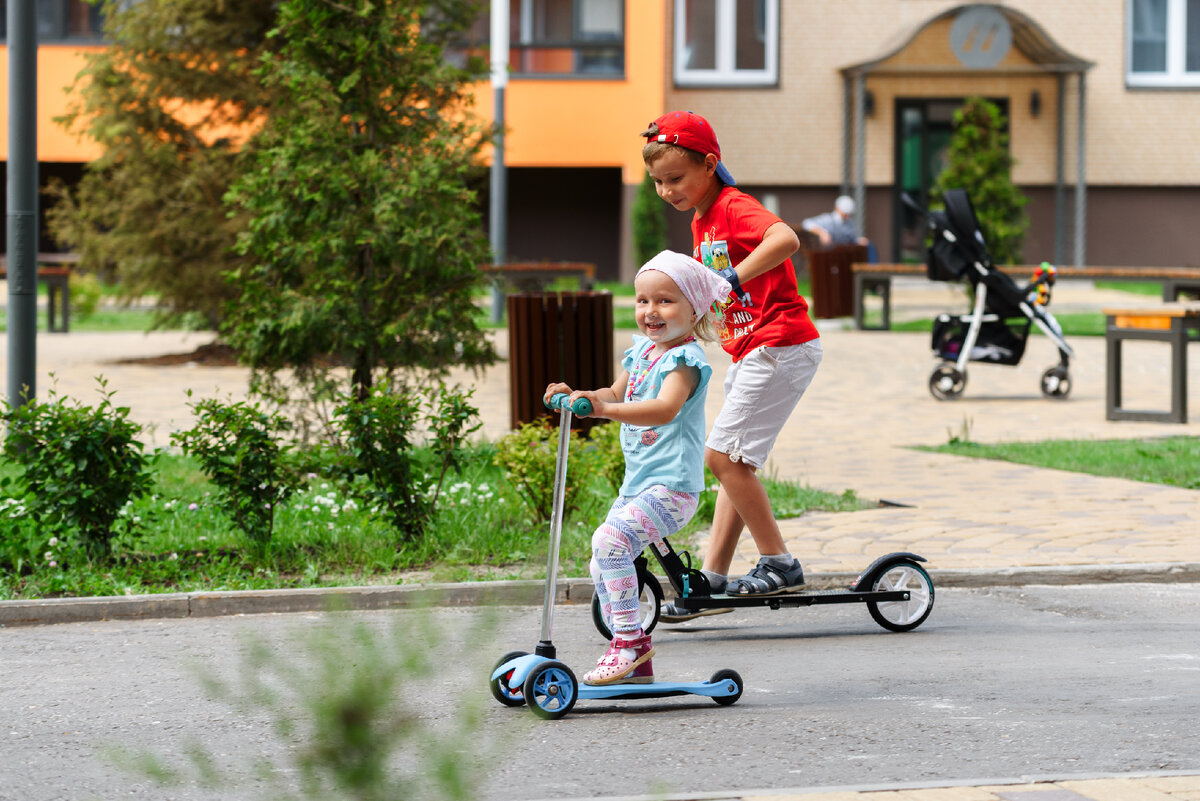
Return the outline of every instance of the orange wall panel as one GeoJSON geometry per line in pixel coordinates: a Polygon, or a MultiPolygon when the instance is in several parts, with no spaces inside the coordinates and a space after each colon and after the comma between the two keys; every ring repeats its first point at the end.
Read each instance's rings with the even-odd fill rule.
{"type": "MultiPolygon", "coordinates": [[[[92,142],[67,133],[53,118],[66,113],[70,100],[65,90],[74,83],[76,76],[85,64],[83,52],[88,50],[95,51],[103,48],[71,45],[43,45],[38,48],[37,69],[37,152],[39,162],[81,162],[91,160],[99,155],[99,148],[92,142]]],[[[9,73],[8,48],[0,45],[0,153],[0,160],[7,161],[9,136],[9,73]]]]}

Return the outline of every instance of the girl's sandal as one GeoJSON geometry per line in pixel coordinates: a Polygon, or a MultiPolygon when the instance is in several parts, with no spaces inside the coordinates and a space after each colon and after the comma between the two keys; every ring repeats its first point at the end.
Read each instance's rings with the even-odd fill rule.
{"type": "Polygon", "coordinates": [[[652,663],[651,658],[654,654],[650,636],[644,636],[626,641],[615,636],[606,652],[598,661],[597,667],[584,675],[582,681],[588,685],[629,684],[648,684],[654,682],[652,663]],[[630,649],[634,651],[633,659],[622,656],[621,649],[630,649]]]}

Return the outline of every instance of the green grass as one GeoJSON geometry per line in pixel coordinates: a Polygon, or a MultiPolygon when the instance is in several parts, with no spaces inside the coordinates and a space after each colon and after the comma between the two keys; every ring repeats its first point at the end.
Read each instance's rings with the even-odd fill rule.
{"type": "MultiPolygon", "coordinates": [[[[474,447],[463,473],[446,482],[434,519],[423,537],[407,543],[382,518],[351,498],[337,482],[309,473],[300,491],[278,509],[273,537],[265,550],[252,547],[217,504],[218,493],[188,456],[163,453],[156,464],[154,494],[131,504],[126,513],[140,523],[141,537],[116,541],[113,561],[103,565],[89,564],[69,543],[69,535],[39,532],[36,523],[23,514],[20,500],[0,494],[0,599],[386,584],[407,580],[444,581],[544,577],[549,529],[533,517],[493,459],[495,447],[484,443],[474,447]]],[[[566,576],[587,576],[591,535],[612,502],[612,488],[601,479],[588,488],[579,510],[564,519],[560,563],[566,576]]],[[[838,496],[768,476],[765,483],[780,517],[797,516],[809,510],[847,511],[871,505],[848,491],[838,496]]],[[[693,535],[710,524],[716,488],[703,493],[700,512],[675,539],[677,549],[693,549],[693,535]]],[[[0,485],[16,477],[20,468],[0,458],[0,485]]]]}
{"type": "Polygon", "coordinates": [[[1200,438],[1179,436],[1166,438],[1121,440],[1054,440],[1032,443],[984,444],[956,439],[942,446],[918,449],[934,452],[1000,460],[1033,466],[1168,485],[1191,489],[1200,489],[1200,438]]]}
{"type": "MultiPolygon", "coordinates": [[[[104,332],[135,331],[142,332],[151,330],[155,320],[155,312],[142,308],[125,308],[105,306],[86,316],[73,315],[69,321],[70,332],[104,332]]],[[[45,310],[40,310],[38,316],[38,332],[47,332],[47,316],[45,310]]],[[[7,332],[7,309],[0,309],[0,332],[7,332]]],[[[170,327],[174,330],[203,330],[199,326],[186,323],[170,327]]]]}
{"type": "MultiPolygon", "coordinates": [[[[1068,313],[1054,316],[1063,330],[1064,337],[1085,336],[1104,336],[1106,321],[1104,315],[1097,313],[1085,313],[1068,313]]],[[[928,333],[932,331],[933,320],[929,318],[895,322],[890,325],[892,331],[921,332],[928,333]]],[[[1030,329],[1032,334],[1043,336],[1041,329],[1034,325],[1030,329]]],[[[873,324],[878,324],[879,320],[877,314],[873,324]]],[[[873,323],[868,317],[868,325],[873,323]]]]}
{"type": "Polygon", "coordinates": [[[1098,289],[1114,290],[1127,292],[1135,294],[1162,297],[1162,285],[1158,282],[1108,281],[1095,281],[1094,286],[1098,289]]]}

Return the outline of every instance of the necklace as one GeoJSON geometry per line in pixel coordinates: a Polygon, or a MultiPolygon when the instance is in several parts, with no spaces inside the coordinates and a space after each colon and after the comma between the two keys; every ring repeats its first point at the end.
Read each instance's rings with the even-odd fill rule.
{"type": "Polygon", "coordinates": [[[642,390],[644,382],[659,360],[676,347],[695,341],[695,336],[688,336],[681,343],[660,354],[647,364],[646,363],[649,353],[654,347],[653,343],[644,351],[640,354],[631,371],[625,401],[631,401],[642,390]]]}

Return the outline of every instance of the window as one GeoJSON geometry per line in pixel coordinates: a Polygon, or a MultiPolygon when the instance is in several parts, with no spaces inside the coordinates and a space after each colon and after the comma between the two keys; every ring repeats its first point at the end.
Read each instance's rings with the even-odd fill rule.
{"type": "Polygon", "coordinates": [[[675,0],[674,29],[674,70],[675,84],[683,86],[768,86],[778,84],[779,0],[675,0]]]}
{"type": "Polygon", "coordinates": [[[1200,87],[1200,0],[1128,0],[1127,33],[1127,85],[1138,87],[1200,87]]]}
{"type": "MultiPolygon", "coordinates": [[[[36,4],[36,25],[38,42],[47,42],[86,39],[99,39],[102,35],[103,16],[99,6],[94,6],[83,0],[40,0],[36,4]]],[[[0,0],[0,37],[7,41],[7,0],[0,0]]]]}
{"type": "MultiPolygon", "coordinates": [[[[624,47],[624,0],[510,0],[510,68],[513,74],[526,77],[544,76],[623,77],[625,68],[624,47]]],[[[460,50],[446,54],[453,63],[462,63],[463,52],[485,55],[490,39],[490,16],[484,13],[470,30],[460,50]]]]}

